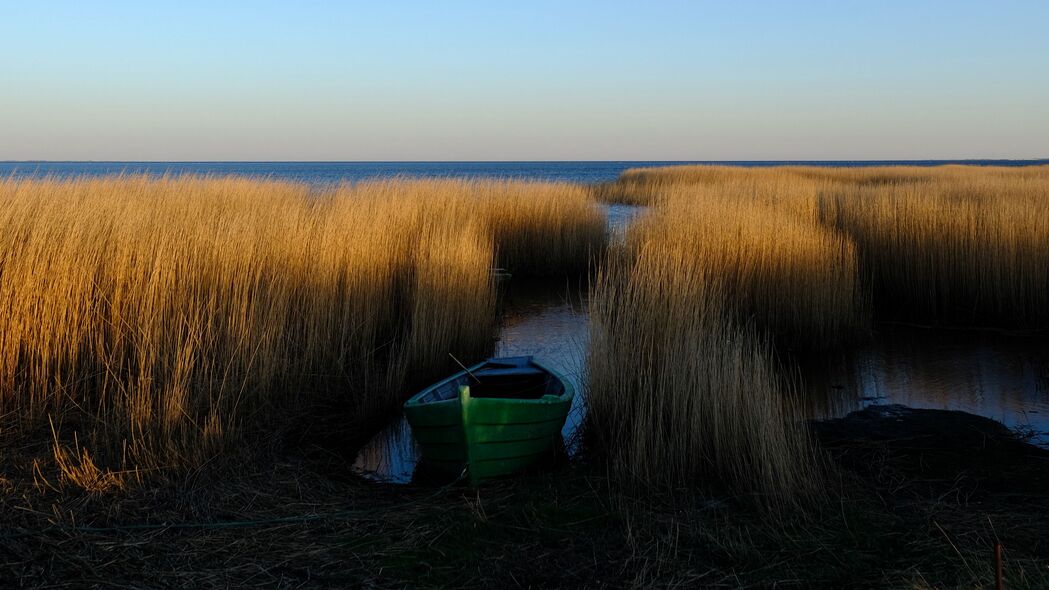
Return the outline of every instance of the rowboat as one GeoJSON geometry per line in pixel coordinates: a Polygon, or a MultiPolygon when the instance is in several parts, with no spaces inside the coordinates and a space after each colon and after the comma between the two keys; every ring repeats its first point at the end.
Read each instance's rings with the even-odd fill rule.
{"type": "Polygon", "coordinates": [[[574,387],[559,374],[529,356],[490,359],[451,376],[421,391],[404,404],[405,414],[421,451],[422,463],[434,471],[453,477],[465,474],[471,483],[517,471],[551,454],[561,439],[561,431],[574,398],[574,387]]]}

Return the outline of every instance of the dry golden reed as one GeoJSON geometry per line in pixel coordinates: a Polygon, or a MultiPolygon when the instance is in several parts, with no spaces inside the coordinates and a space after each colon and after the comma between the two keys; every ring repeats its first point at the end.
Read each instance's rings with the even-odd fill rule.
{"type": "Polygon", "coordinates": [[[598,279],[591,303],[591,348],[589,358],[589,433],[622,478],[675,485],[712,480],[767,497],[791,496],[816,469],[806,437],[799,430],[788,375],[781,374],[771,343],[812,350],[830,348],[866,337],[872,327],[872,309],[880,318],[901,316],[932,324],[1049,327],[1049,167],[1017,168],[934,167],[884,167],[840,169],[810,167],[742,168],[719,166],[682,166],[627,171],[615,182],[593,187],[596,197],[613,202],[648,205],[650,210],[626,233],[624,244],[610,257],[598,279]]]}
{"type": "Polygon", "coordinates": [[[821,196],[824,222],[848,234],[857,245],[876,306],[883,317],[935,325],[1028,328],[1049,328],[1049,166],[1030,169],[942,169],[930,178],[877,186],[842,187],[821,196]]]}
{"type": "Polygon", "coordinates": [[[639,242],[634,246],[688,259],[706,276],[718,282],[725,299],[725,307],[734,312],[740,322],[752,322],[788,345],[814,349],[827,349],[863,336],[869,324],[869,306],[859,278],[856,250],[849,238],[814,221],[808,195],[785,196],[774,204],[765,203],[759,194],[744,186],[716,191],[706,186],[670,190],[662,203],[638,223],[635,231],[627,233],[627,242],[639,242]]]}
{"type": "Polygon", "coordinates": [[[588,434],[595,450],[606,458],[616,479],[629,485],[670,489],[697,485],[726,488],[753,498],[761,505],[780,508],[793,504],[811,490],[817,468],[810,442],[796,417],[790,384],[778,376],[769,343],[754,329],[736,321],[718,281],[685,250],[667,250],[647,244],[633,251],[627,246],[612,254],[600,275],[590,305],[590,349],[588,361],[588,434]]]}
{"type": "MultiPolygon", "coordinates": [[[[620,479],[667,488],[699,484],[720,484],[775,508],[792,504],[811,490],[818,468],[814,450],[797,415],[792,383],[779,373],[769,335],[782,342],[817,349],[838,345],[866,329],[867,307],[858,280],[856,253],[850,241],[834,230],[820,226],[816,182],[802,179],[785,185],[766,173],[751,176],[733,169],[704,168],[663,178],[646,171],[625,173],[619,200],[651,205],[651,209],[627,231],[622,246],[611,255],[597,281],[591,304],[591,347],[588,364],[588,433],[620,479]]],[[[596,192],[609,195],[618,189],[607,185],[596,192]]]]}
{"type": "MultiPolygon", "coordinates": [[[[836,168],[816,167],[745,168],[722,166],[674,166],[626,171],[618,181],[595,187],[595,194],[606,200],[654,205],[671,216],[682,208],[720,199],[724,206],[707,212],[705,234],[731,234],[731,229],[719,229],[725,219],[731,227],[736,209],[754,204],[814,227],[808,232],[839,240],[844,259],[855,253],[861,292],[856,326],[863,327],[863,298],[869,298],[879,317],[958,326],[1049,327],[1049,166],[1019,167],[976,167],[972,166],[836,168]]],[[[776,248],[780,232],[768,230],[766,244],[776,248]]],[[[826,298],[832,291],[820,288],[809,296],[826,298]]],[[[826,336],[813,329],[814,340],[826,336]]],[[[798,293],[788,288],[791,298],[798,293]]]]}
{"type": "Polygon", "coordinates": [[[449,367],[448,353],[467,360],[484,355],[491,346],[496,317],[492,268],[500,264],[520,273],[554,273],[582,269],[605,243],[603,218],[586,191],[562,185],[492,181],[387,181],[317,191],[304,184],[237,178],[179,178],[114,177],[70,180],[8,180],[0,182],[0,410],[6,429],[30,430],[47,416],[53,416],[61,440],[77,431],[84,446],[72,451],[95,470],[108,462],[145,469],[200,464],[221,449],[272,426],[290,409],[303,410],[322,397],[334,399],[347,411],[346,437],[359,436],[405,395],[407,386],[449,367]]]}

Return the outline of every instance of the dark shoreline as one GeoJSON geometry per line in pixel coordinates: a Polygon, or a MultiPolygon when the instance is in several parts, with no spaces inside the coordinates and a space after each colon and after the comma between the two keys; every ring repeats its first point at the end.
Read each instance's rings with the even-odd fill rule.
{"type": "Polygon", "coordinates": [[[1039,587],[1049,581],[1049,541],[1049,452],[1033,447],[995,421],[964,413],[882,406],[810,425],[829,455],[833,472],[826,502],[819,502],[806,513],[769,520],[739,499],[708,492],[692,499],[634,495],[615,489],[595,466],[577,462],[475,488],[375,484],[351,475],[346,460],[315,445],[288,449],[269,461],[217,466],[177,481],[104,496],[40,483],[46,472],[1,480],[0,573],[15,586],[287,587],[487,587],[491,585],[605,587],[688,585],[704,586],[877,587],[931,583],[936,586],[969,586],[991,583],[991,541],[1004,544],[1008,587],[1039,587]]]}

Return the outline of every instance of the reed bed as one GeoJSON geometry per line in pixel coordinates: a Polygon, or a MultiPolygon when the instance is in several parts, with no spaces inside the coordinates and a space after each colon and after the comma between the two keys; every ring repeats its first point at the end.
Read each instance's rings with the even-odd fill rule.
{"type": "Polygon", "coordinates": [[[642,243],[635,248],[647,248],[686,258],[721,287],[727,308],[742,322],[752,322],[784,345],[814,350],[828,349],[864,337],[869,329],[869,301],[859,279],[857,253],[850,238],[814,222],[811,193],[787,193],[781,198],[769,201],[751,187],[731,187],[719,190],[699,186],[669,191],[662,205],[637,224],[637,231],[628,234],[627,241],[642,243]]]}
{"type": "MultiPolygon", "coordinates": [[[[874,167],[836,168],[796,166],[763,168],[716,166],[676,166],[625,171],[618,181],[594,188],[596,196],[610,201],[640,203],[695,221],[683,211],[720,197],[722,204],[703,213],[706,235],[719,233],[721,224],[735,225],[736,208],[757,204],[782,217],[797,220],[841,241],[842,252],[853,251],[858,260],[854,281],[879,317],[936,325],[1049,328],[1049,166],[1019,167],[981,167],[952,165],[933,167],[874,167]]],[[[816,281],[809,297],[823,298],[849,281],[831,282],[821,289],[816,281]]],[[[776,292],[799,296],[786,280],[786,291],[773,287],[763,307],[773,305],[776,292]]],[[[851,324],[863,333],[865,305],[853,306],[857,316],[851,324]]],[[[814,329],[809,340],[824,338],[819,329],[814,329]]]]}
{"type": "Polygon", "coordinates": [[[863,186],[829,192],[822,197],[825,223],[851,235],[861,253],[862,264],[881,317],[933,325],[1049,329],[1049,168],[1030,170],[954,171],[931,180],[875,187],[863,186]]]}
{"type": "Polygon", "coordinates": [[[471,360],[489,352],[495,328],[494,265],[504,265],[517,272],[556,273],[581,269],[604,243],[603,218],[586,193],[559,185],[503,182],[401,181],[345,186],[319,193],[302,184],[237,178],[179,178],[115,177],[90,180],[5,180],[0,187],[0,387],[1,428],[30,438],[49,419],[54,429],[56,461],[67,464],[66,474],[76,479],[79,467],[95,464],[124,469],[184,468],[200,465],[232,445],[259,442],[320,399],[334,400],[346,413],[344,437],[360,436],[407,393],[404,388],[449,366],[448,353],[471,360]],[[64,446],[74,432],[78,443],[68,453],[64,446]]]}
{"type": "Polygon", "coordinates": [[[494,242],[498,264],[515,274],[527,276],[552,276],[583,272],[589,269],[603,253],[607,238],[605,215],[595,203],[587,186],[568,183],[508,181],[432,180],[395,179],[360,183],[342,188],[358,207],[362,201],[383,210],[397,209],[409,216],[432,215],[438,210],[446,220],[476,219],[494,242]]]}
{"type": "Polygon", "coordinates": [[[796,418],[790,384],[778,375],[769,343],[755,329],[734,319],[720,282],[683,249],[669,250],[653,239],[649,229],[644,235],[652,240],[638,247],[625,246],[613,253],[599,277],[590,305],[590,349],[588,363],[588,435],[594,449],[605,458],[616,480],[643,488],[720,487],[754,498],[759,505],[781,508],[792,504],[810,491],[816,470],[807,436],[796,418]]]}
{"type": "Polygon", "coordinates": [[[738,489],[767,495],[801,489],[800,481],[814,470],[805,436],[797,433],[789,364],[776,359],[783,346],[802,351],[830,350],[870,336],[874,317],[966,326],[1049,327],[1049,168],[891,167],[845,169],[798,167],[751,169],[716,166],[685,166],[626,171],[618,181],[593,188],[599,199],[648,205],[650,211],[633,226],[599,278],[591,305],[589,425],[598,449],[608,454],[614,469],[630,480],[646,479],[672,486],[713,479],[738,489]]]}

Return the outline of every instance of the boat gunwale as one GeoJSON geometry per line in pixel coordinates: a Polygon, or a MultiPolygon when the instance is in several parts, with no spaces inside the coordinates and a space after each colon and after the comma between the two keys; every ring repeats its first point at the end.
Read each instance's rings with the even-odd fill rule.
{"type": "Polygon", "coordinates": [[[496,402],[500,403],[536,405],[558,403],[572,400],[575,395],[575,387],[559,372],[550,368],[530,355],[520,355],[516,357],[495,357],[489,358],[472,366],[467,369],[456,373],[431,385],[412,396],[403,404],[403,408],[415,407],[434,406],[442,404],[459,404],[458,396],[430,402],[425,402],[421,399],[439,388],[474,371],[481,369],[487,364],[503,358],[520,358],[520,356],[527,356],[528,362],[560,381],[563,387],[563,392],[557,396],[546,395],[536,399],[502,398],[472,398],[472,401],[488,403],[496,402]],[[553,396],[557,402],[548,400],[553,396]]]}

